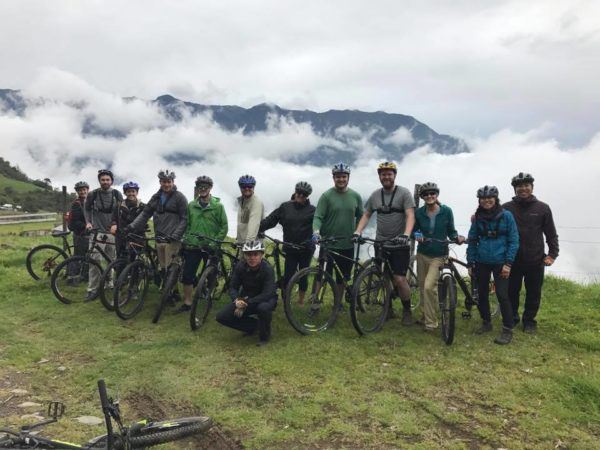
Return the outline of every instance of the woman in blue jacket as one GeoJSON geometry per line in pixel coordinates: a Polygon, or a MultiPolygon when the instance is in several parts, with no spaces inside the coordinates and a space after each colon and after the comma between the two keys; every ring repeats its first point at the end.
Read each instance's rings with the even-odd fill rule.
{"type": "Polygon", "coordinates": [[[470,274],[475,275],[479,294],[479,309],[483,324],[475,333],[481,334],[492,331],[489,297],[489,281],[493,273],[496,289],[496,293],[500,306],[503,324],[502,333],[493,341],[499,344],[508,344],[512,339],[513,318],[511,304],[508,297],[508,277],[519,246],[519,236],[515,221],[512,214],[501,206],[498,197],[498,188],[486,185],[477,191],[479,205],[473,218],[468,237],[467,259],[470,274]]]}

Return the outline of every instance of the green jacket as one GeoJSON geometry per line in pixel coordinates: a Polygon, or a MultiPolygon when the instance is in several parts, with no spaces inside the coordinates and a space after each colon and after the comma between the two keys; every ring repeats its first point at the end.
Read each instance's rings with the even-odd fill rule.
{"type": "Polygon", "coordinates": [[[220,202],[219,198],[212,195],[209,204],[204,208],[201,207],[197,199],[190,202],[187,207],[187,226],[183,238],[183,243],[192,246],[208,246],[215,247],[214,243],[191,236],[191,233],[201,234],[218,240],[222,240],[226,237],[228,229],[228,222],[224,207],[220,202]]]}
{"type": "MultiPolygon", "coordinates": [[[[455,228],[453,214],[451,208],[441,204],[432,229],[430,219],[427,214],[427,207],[424,205],[416,210],[415,215],[416,224],[413,231],[420,231],[425,238],[430,238],[442,240],[448,239],[452,240],[456,238],[458,234],[455,228]]],[[[432,257],[438,257],[447,255],[448,246],[437,242],[419,242],[417,252],[432,257]]]]}

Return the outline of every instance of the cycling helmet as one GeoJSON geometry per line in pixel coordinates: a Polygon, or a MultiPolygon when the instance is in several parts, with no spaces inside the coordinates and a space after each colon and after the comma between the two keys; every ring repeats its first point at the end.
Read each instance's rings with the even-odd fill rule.
{"type": "Polygon", "coordinates": [[[136,182],[132,181],[128,181],[130,182],[126,182],[123,186],[123,190],[124,194],[128,189],[134,189],[137,191],[139,191],[139,186],[136,182]]]}
{"type": "Polygon", "coordinates": [[[213,181],[210,177],[203,175],[197,178],[195,182],[196,187],[198,187],[201,185],[207,185],[212,187],[213,185],[213,181]]]}
{"type": "Polygon", "coordinates": [[[533,185],[534,179],[532,175],[528,173],[520,172],[520,173],[513,177],[511,182],[511,186],[516,187],[517,185],[529,183],[533,185]]]}
{"type": "Polygon", "coordinates": [[[241,176],[238,181],[238,185],[241,186],[247,185],[254,186],[256,185],[256,179],[251,175],[247,174],[241,176]]]}
{"type": "Polygon", "coordinates": [[[484,198],[493,197],[497,198],[499,194],[499,193],[498,189],[494,186],[490,186],[486,185],[478,189],[477,194],[477,198],[484,198]]]}
{"type": "Polygon", "coordinates": [[[438,195],[440,191],[436,183],[432,182],[426,182],[420,186],[419,191],[419,197],[423,197],[425,193],[430,192],[436,192],[438,195]]]}
{"type": "Polygon", "coordinates": [[[158,176],[159,180],[165,179],[174,180],[176,176],[175,177],[175,172],[167,170],[161,170],[160,172],[159,170],[158,176]]]}
{"type": "Polygon", "coordinates": [[[311,195],[312,191],[312,187],[309,183],[304,181],[299,181],[295,186],[295,191],[301,193],[302,193],[307,197],[311,195]]]}
{"type": "Polygon", "coordinates": [[[88,188],[89,190],[89,185],[87,182],[83,181],[78,181],[74,186],[74,190],[76,191],[79,189],[84,188],[88,188]]]}
{"type": "Polygon", "coordinates": [[[106,175],[110,176],[111,180],[114,180],[114,176],[111,170],[105,169],[102,169],[98,170],[98,178],[99,180],[101,176],[106,175]]]}
{"type": "Polygon", "coordinates": [[[249,240],[244,243],[242,250],[244,252],[250,252],[259,251],[264,253],[265,249],[263,242],[259,240],[249,240]]]}
{"type": "Polygon", "coordinates": [[[395,163],[386,161],[387,162],[383,162],[378,165],[377,172],[380,173],[384,170],[392,170],[396,175],[397,171],[397,167],[395,163]]]}
{"type": "Polygon", "coordinates": [[[338,162],[340,163],[334,165],[332,169],[332,173],[333,175],[338,174],[345,174],[350,175],[351,169],[350,171],[350,166],[347,165],[342,162],[338,162]]]}

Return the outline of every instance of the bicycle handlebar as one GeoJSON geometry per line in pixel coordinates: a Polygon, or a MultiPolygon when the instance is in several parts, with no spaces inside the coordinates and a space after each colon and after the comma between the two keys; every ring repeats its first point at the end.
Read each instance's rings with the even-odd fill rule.
{"type": "Polygon", "coordinates": [[[272,237],[268,235],[263,233],[263,236],[271,241],[277,245],[281,245],[288,246],[295,249],[299,250],[306,249],[310,241],[307,241],[303,243],[299,244],[288,242],[283,241],[273,238],[272,237]]]}
{"type": "Polygon", "coordinates": [[[223,240],[214,239],[214,238],[197,233],[190,233],[191,236],[210,241],[216,243],[220,245],[225,244],[229,245],[235,248],[241,246],[239,243],[223,240]]]}

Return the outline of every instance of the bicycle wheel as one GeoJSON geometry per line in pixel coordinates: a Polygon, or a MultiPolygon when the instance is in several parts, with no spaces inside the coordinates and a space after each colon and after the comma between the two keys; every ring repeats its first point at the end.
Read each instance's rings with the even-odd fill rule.
{"type": "Polygon", "coordinates": [[[438,295],[440,315],[441,335],[442,339],[447,345],[451,345],[454,339],[455,325],[456,297],[456,284],[454,278],[450,275],[447,274],[442,276],[442,278],[438,286],[438,295]]]}
{"type": "Polygon", "coordinates": [[[119,275],[128,263],[127,258],[118,258],[108,264],[105,270],[104,270],[100,279],[99,288],[99,297],[103,306],[109,311],[114,311],[114,285],[119,275]]]}
{"type": "Polygon", "coordinates": [[[406,278],[408,282],[410,289],[411,306],[411,310],[415,310],[419,306],[420,302],[420,298],[418,286],[418,281],[416,273],[413,269],[414,265],[415,256],[411,256],[409,267],[407,271],[406,278]]]}
{"type": "Polygon", "coordinates": [[[151,422],[141,427],[132,426],[128,440],[132,448],[140,448],[173,441],[197,434],[204,433],[212,427],[214,421],[209,417],[188,417],[156,422],[151,422]]]}
{"type": "Polygon", "coordinates": [[[284,311],[289,322],[295,330],[304,335],[324,331],[334,325],[340,305],[340,296],[336,289],[336,285],[331,275],[317,267],[307,267],[297,272],[289,281],[284,300],[284,311]]]}
{"type": "Polygon", "coordinates": [[[359,334],[362,335],[379,331],[385,323],[389,308],[391,292],[389,282],[378,266],[371,265],[360,272],[353,286],[352,300],[350,312],[353,325],[359,334]]]}
{"type": "Polygon", "coordinates": [[[35,280],[50,279],[53,271],[59,263],[63,261],[69,257],[67,253],[62,249],[54,245],[48,244],[44,244],[35,247],[30,250],[26,257],[26,268],[31,277],[35,280]]]}
{"type": "Polygon", "coordinates": [[[95,270],[102,274],[102,269],[99,263],[84,256],[73,256],[60,263],[53,272],[51,278],[51,287],[54,294],[58,300],[66,304],[70,304],[76,302],[83,302],[86,298],[88,287],[88,280],[87,282],[88,271],[95,270]]]}
{"type": "Polygon", "coordinates": [[[195,331],[203,325],[213,305],[213,296],[215,292],[215,285],[218,272],[217,268],[214,266],[209,266],[203,271],[196,288],[190,312],[190,323],[191,329],[195,331]]]}
{"type": "Polygon", "coordinates": [[[158,322],[163,311],[166,306],[172,299],[172,295],[173,291],[176,287],[179,276],[180,268],[179,264],[171,264],[168,269],[165,281],[164,280],[162,295],[161,293],[160,301],[158,305],[152,320],[153,324],[158,322]]]}
{"type": "Polygon", "coordinates": [[[213,300],[220,301],[223,296],[227,294],[229,287],[231,275],[236,264],[239,261],[235,258],[223,253],[220,268],[221,276],[217,280],[217,284],[215,287],[215,292],[213,296],[213,300]]]}
{"type": "Polygon", "coordinates": [[[127,320],[135,316],[142,308],[149,285],[149,279],[147,269],[143,261],[136,260],[126,266],[120,274],[115,284],[113,295],[113,308],[118,317],[124,320],[127,320]]]}

